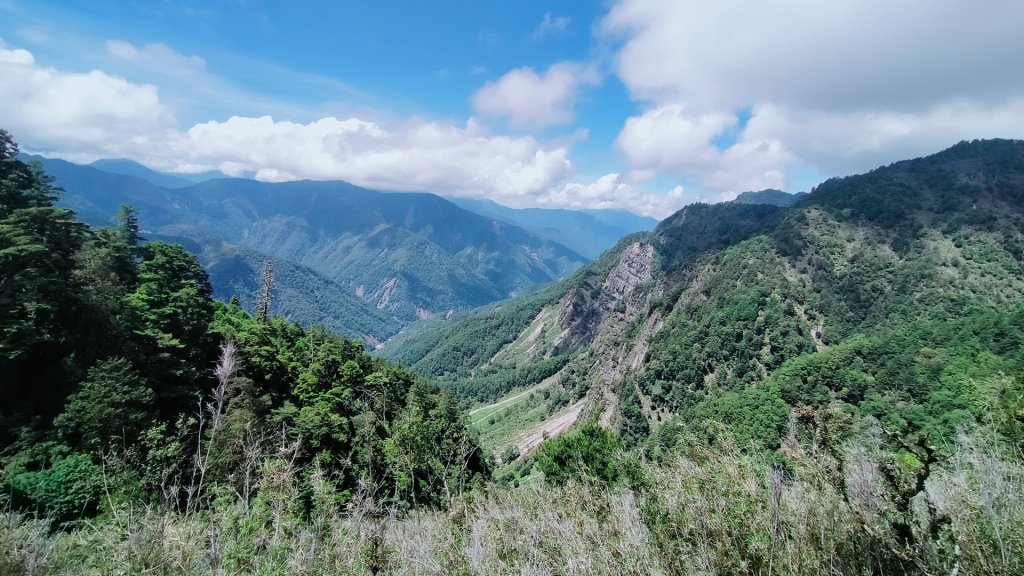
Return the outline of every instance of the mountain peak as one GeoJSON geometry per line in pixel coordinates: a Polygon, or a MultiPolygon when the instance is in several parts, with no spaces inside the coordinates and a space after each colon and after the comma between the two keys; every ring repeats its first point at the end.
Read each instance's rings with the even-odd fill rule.
{"type": "Polygon", "coordinates": [[[732,202],[743,204],[764,204],[782,207],[787,207],[792,205],[808,194],[804,192],[796,193],[789,193],[776,189],[765,189],[760,191],[750,191],[744,192],[737,196],[732,202]]]}

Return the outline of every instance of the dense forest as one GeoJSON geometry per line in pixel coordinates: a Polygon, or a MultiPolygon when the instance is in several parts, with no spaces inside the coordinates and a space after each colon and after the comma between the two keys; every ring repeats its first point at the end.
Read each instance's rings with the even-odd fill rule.
{"type": "Polygon", "coordinates": [[[59,191],[38,168],[17,160],[17,147],[8,134],[0,132],[0,328],[0,370],[5,401],[0,409],[1,498],[8,508],[52,519],[56,526],[71,526],[100,512],[102,498],[159,504],[178,510],[201,510],[225,494],[255,495],[252,479],[270,456],[279,455],[296,470],[304,507],[310,505],[314,482],[340,506],[357,497],[400,507],[437,504],[487,475],[486,459],[465,427],[453,395],[401,368],[368,355],[360,342],[343,339],[321,328],[302,328],[279,317],[254,317],[236,304],[212,300],[208,275],[182,246],[140,238],[137,213],[126,205],[117,215],[117,226],[93,229],[78,222],[73,212],[53,206],[59,191]]]}
{"type": "Polygon", "coordinates": [[[360,342],[213,299],[208,274],[182,245],[142,238],[137,210],[123,205],[110,228],[89,227],[55,202],[61,192],[38,166],[23,162],[10,135],[0,131],[0,385],[0,574],[533,574],[1014,574],[1024,572],[1024,142],[963,143],[939,155],[825,183],[790,207],[738,203],[688,206],[648,233],[633,234],[555,287],[495,305],[457,321],[428,323],[387,344],[387,354],[411,369],[368,354],[360,342]],[[575,426],[524,450],[515,441],[484,443],[506,419],[515,435],[525,414],[563,415],[574,406],[575,426]]]}

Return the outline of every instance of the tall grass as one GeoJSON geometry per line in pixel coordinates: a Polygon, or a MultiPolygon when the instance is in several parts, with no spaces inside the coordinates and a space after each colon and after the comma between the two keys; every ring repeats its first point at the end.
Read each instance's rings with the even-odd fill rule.
{"type": "Polygon", "coordinates": [[[837,575],[842,574],[1024,574],[1024,465],[977,436],[961,436],[951,459],[933,467],[921,490],[904,499],[886,474],[889,464],[869,440],[847,445],[840,455],[802,455],[787,469],[726,446],[657,464],[641,464],[629,483],[610,488],[584,482],[555,487],[543,483],[513,488],[491,486],[460,496],[446,510],[403,512],[382,509],[363,494],[341,509],[326,483],[313,482],[312,508],[301,506],[294,470],[276,461],[264,464],[254,497],[247,503],[225,491],[206,509],[183,513],[119,504],[91,523],[67,531],[52,530],[47,522],[11,514],[0,515],[0,575],[113,574],[693,574],[837,575]]]}

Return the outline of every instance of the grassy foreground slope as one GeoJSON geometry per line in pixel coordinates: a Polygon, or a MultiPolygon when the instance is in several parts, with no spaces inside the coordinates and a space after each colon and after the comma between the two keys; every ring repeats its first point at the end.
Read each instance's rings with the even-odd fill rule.
{"type": "Polygon", "coordinates": [[[1024,571],[1024,466],[1006,461],[986,446],[990,440],[965,436],[956,441],[949,467],[935,471],[914,503],[904,534],[894,529],[891,518],[903,515],[899,498],[888,490],[887,465],[870,442],[850,444],[841,454],[847,466],[823,452],[804,459],[787,472],[725,445],[674,458],[660,466],[634,466],[633,482],[610,488],[585,481],[556,486],[533,484],[516,488],[496,488],[453,501],[445,510],[383,515],[367,501],[346,509],[333,505],[329,489],[321,485],[313,495],[316,504],[310,513],[301,512],[293,471],[269,468],[258,477],[259,495],[249,504],[225,496],[205,513],[173,514],[153,508],[113,507],[108,518],[73,531],[51,531],[47,522],[0,513],[0,574],[328,574],[351,575],[402,574],[575,574],[579,575],[718,574],[942,574],[1009,575],[1024,571]]]}

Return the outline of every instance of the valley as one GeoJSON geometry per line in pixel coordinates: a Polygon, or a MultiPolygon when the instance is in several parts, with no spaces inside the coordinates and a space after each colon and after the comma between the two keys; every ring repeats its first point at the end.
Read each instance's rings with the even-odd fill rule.
{"type": "MultiPolygon", "coordinates": [[[[685,422],[715,414],[745,441],[777,447],[797,407],[815,409],[840,400],[854,409],[905,406],[896,410],[923,410],[918,421],[902,421],[900,434],[924,442],[937,442],[943,425],[950,434],[955,424],[930,421],[929,411],[949,417],[929,392],[913,392],[923,367],[917,350],[947,358],[943,387],[959,380],[953,359],[967,350],[989,350],[994,363],[987,372],[969,371],[972,379],[994,378],[1021,363],[1014,340],[986,332],[957,342],[941,331],[956,331],[960,309],[1013,323],[1021,311],[1022,208],[1017,185],[1021,150],[1019,142],[965,142],[933,157],[903,162],[860,176],[826,182],[786,212],[774,206],[739,203],[689,206],[661,223],[653,233],[629,238],[541,297],[454,321],[451,326],[437,328],[436,344],[417,353],[383,351],[427,375],[452,384],[465,402],[486,402],[470,411],[471,423],[497,452],[514,443],[527,453],[544,430],[556,436],[567,421],[593,419],[641,442],[669,422],[685,422]],[[460,335],[483,334],[497,314],[516,317],[511,332],[490,332],[497,340],[463,340],[460,335]],[[458,348],[460,357],[474,359],[453,372],[450,365],[436,362],[458,348]],[[848,363],[840,378],[817,371],[841,358],[848,363]],[[905,191],[897,196],[879,196],[891,186],[905,191]],[[537,390],[557,399],[553,404],[541,401],[537,390]],[[538,363],[552,368],[530,372],[538,363]],[[999,172],[1000,184],[986,180],[999,172]]],[[[962,388],[948,393],[969,402],[962,388]]]]}
{"type": "MultiPolygon", "coordinates": [[[[5,328],[0,368],[11,377],[13,404],[0,411],[0,432],[11,455],[1,477],[9,509],[0,539],[16,547],[15,566],[38,561],[68,566],[63,552],[40,561],[23,542],[74,550],[71,538],[95,538],[87,548],[98,563],[139,566],[116,539],[82,522],[118,523],[137,503],[103,503],[104,490],[139,490],[163,501],[126,534],[161,526],[232,539],[238,566],[274,565],[231,520],[242,517],[265,526],[332,526],[316,536],[275,536],[290,554],[308,537],[343,555],[319,552],[301,562],[359,572],[371,563],[448,555],[456,566],[495,566],[490,556],[520,549],[523,539],[460,524],[457,513],[489,526],[520,517],[519,532],[541,534],[553,556],[538,563],[567,563],[575,553],[610,554],[606,537],[628,551],[605,560],[688,574],[677,553],[692,550],[702,529],[687,519],[707,518],[719,533],[708,561],[731,573],[740,561],[772,564],[783,556],[748,542],[765,537],[820,566],[835,561],[862,573],[947,565],[947,537],[984,550],[1006,547],[999,571],[1019,563],[1018,549],[985,535],[982,527],[997,521],[1016,539],[1024,474],[1013,449],[1023,440],[1021,375],[1024,365],[1024,141],[965,141],[937,154],[824,183],[794,200],[771,190],[734,202],[688,205],[647,232],[629,233],[594,261],[564,268],[570,251],[495,220],[478,220],[439,198],[345,190],[376,210],[301,210],[258,216],[272,193],[300,207],[323,204],[337,184],[299,183],[270,191],[261,183],[216,180],[171,190],[86,170],[93,183],[66,198],[86,214],[129,196],[153,209],[148,225],[131,206],[117,209],[113,227],[90,227],[54,203],[61,191],[5,148],[7,181],[28,184],[2,188],[8,212],[0,214],[0,258],[12,281],[0,282],[5,328]],[[481,239],[541,243],[522,268],[516,256],[476,253],[468,261],[514,266],[505,272],[459,269],[477,280],[435,289],[454,299],[443,315],[413,304],[431,292],[402,292],[416,272],[458,265],[465,232],[439,229],[428,215],[454,211],[481,239]],[[256,290],[254,270],[275,253],[276,294],[311,321],[368,327],[397,335],[386,343],[369,330],[336,333],[276,314],[248,313],[240,298],[216,300],[218,293],[256,290]],[[368,270],[369,262],[398,268],[352,287],[345,270],[368,270]],[[419,542],[423,529],[450,531],[480,543],[419,542]],[[515,285],[540,273],[568,276],[519,296],[515,285]],[[335,244],[324,240],[326,227],[361,214],[335,244]],[[994,484],[1000,513],[979,513],[994,484]],[[975,532],[951,536],[943,513],[975,532]],[[802,536],[808,509],[817,517],[815,538],[802,536]],[[875,550],[867,559],[845,548],[851,544],[875,550]]],[[[167,564],[191,563],[178,538],[159,537],[147,553],[167,564]]],[[[81,175],[81,168],[54,163],[55,171],[81,175]]]]}
{"type": "Polygon", "coordinates": [[[579,2],[256,1],[0,0],[0,576],[1024,576],[1024,147],[1023,2],[658,0],[579,2]]]}
{"type": "Polygon", "coordinates": [[[106,224],[121,203],[129,203],[138,210],[145,235],[184,243],[199,255],[211,274],[216,297],[227,300],[236,295],[245,307],[254,307],[262,261],[271,260],[276,266],[274,310],[307,326],[322,324],[377,346],[417,319],[446,316],[529,291],[571,273],[588,259],[563,246],[512,224],[466,211],[439,197],[427,194],[374,192],[341,182],[304,182],[271,184],[242,179],[211,179],[194,184],[123,162],[115,165],[126,175],[41,157],[27,157],[40,162],[65,190],[61,202],[95,225],[106,224]],[[139,176],[177,187],[163,188],[139,176]]]}

